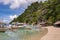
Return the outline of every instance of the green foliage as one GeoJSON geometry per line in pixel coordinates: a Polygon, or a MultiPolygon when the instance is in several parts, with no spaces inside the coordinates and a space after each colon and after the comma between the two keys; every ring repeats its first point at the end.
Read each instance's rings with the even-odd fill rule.
{"type": "Polygon", "coordinates": [[[52,24],[57,21],[60,20],[60,4],[59,0],[47,0],[49,1],[42,2],[42,0],[39,4],[38,2],[33,3],[29,6],[28,7],[24,12],[24,13],[17,17],[17,19],[15,19],[10,23],[14,22],[18,22],[16,21],[20,22],[24,22],[29,23],[37,22],[41,21],[39,22],[43,21],[47,21],[45,22],[52,24]]]}

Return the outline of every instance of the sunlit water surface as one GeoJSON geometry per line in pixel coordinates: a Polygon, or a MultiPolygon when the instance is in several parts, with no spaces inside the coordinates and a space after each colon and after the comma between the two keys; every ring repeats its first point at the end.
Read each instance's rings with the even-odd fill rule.
{"type": "Polygon", "coordinates": [[[10,30],[8,30],[4,32],[0,32],[0,40],[24,40],[24,37],[26,37],[30,35],[33,35],[38,33],[38,31],[34,30],[27,30],[21,29],[17,29],[12,31],[10,30]]]}

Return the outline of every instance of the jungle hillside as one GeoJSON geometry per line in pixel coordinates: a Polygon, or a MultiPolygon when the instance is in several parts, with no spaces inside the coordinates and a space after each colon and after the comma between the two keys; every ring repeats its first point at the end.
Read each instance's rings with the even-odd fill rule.
{"type": "Polygon", "coordinates": [[[50,24],[54,24],[55,22],[60,20],[60,0],[50,0],[46,1],[42,2],[43,1],[33,3],[29,6],[28,7],[24,12],[25,13],[23,13],[9,23],[16,22],[25,22],[30,24],[38,22],[36,23],[41,22],[42,22],[42,21],[47,23],[50,24]]]}

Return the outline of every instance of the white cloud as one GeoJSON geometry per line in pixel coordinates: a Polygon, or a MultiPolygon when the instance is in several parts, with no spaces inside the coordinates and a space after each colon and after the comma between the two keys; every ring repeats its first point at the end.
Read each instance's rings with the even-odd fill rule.
{"type": "Polygon", "coordinates": [[[8,17],[12,20],[15,18],[17,18],[17,15],[11,15],[8,17]]]}
{"type": "Polygon", "coordinates": [[[12,0],[0,0],[0,3],[3,3],[5,5],[9,4],[11,1],[12,0]]]}
{"type": "MultiPolygon", "coordinates": [[[[23,6],[28,7],[28,5],[34,2],[39,1],[37,2],[42,1],[40,0],[0,0],[0,3],[4,3],[2,4],[6,5],[10,4],[10,8],[13,9],[19,8],[19,7],[23,6]]],[[[41,0],[43,1],[45,1],[45,0],[41,0]]]]}

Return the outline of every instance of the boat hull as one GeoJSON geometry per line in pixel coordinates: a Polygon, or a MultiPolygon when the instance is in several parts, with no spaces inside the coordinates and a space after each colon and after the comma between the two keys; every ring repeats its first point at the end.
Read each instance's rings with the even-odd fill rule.
{"type": "Polygon", "coordinates": [[[8,28],[0,28],[0,32],[5,32],[7,29],[8,28]]]}

